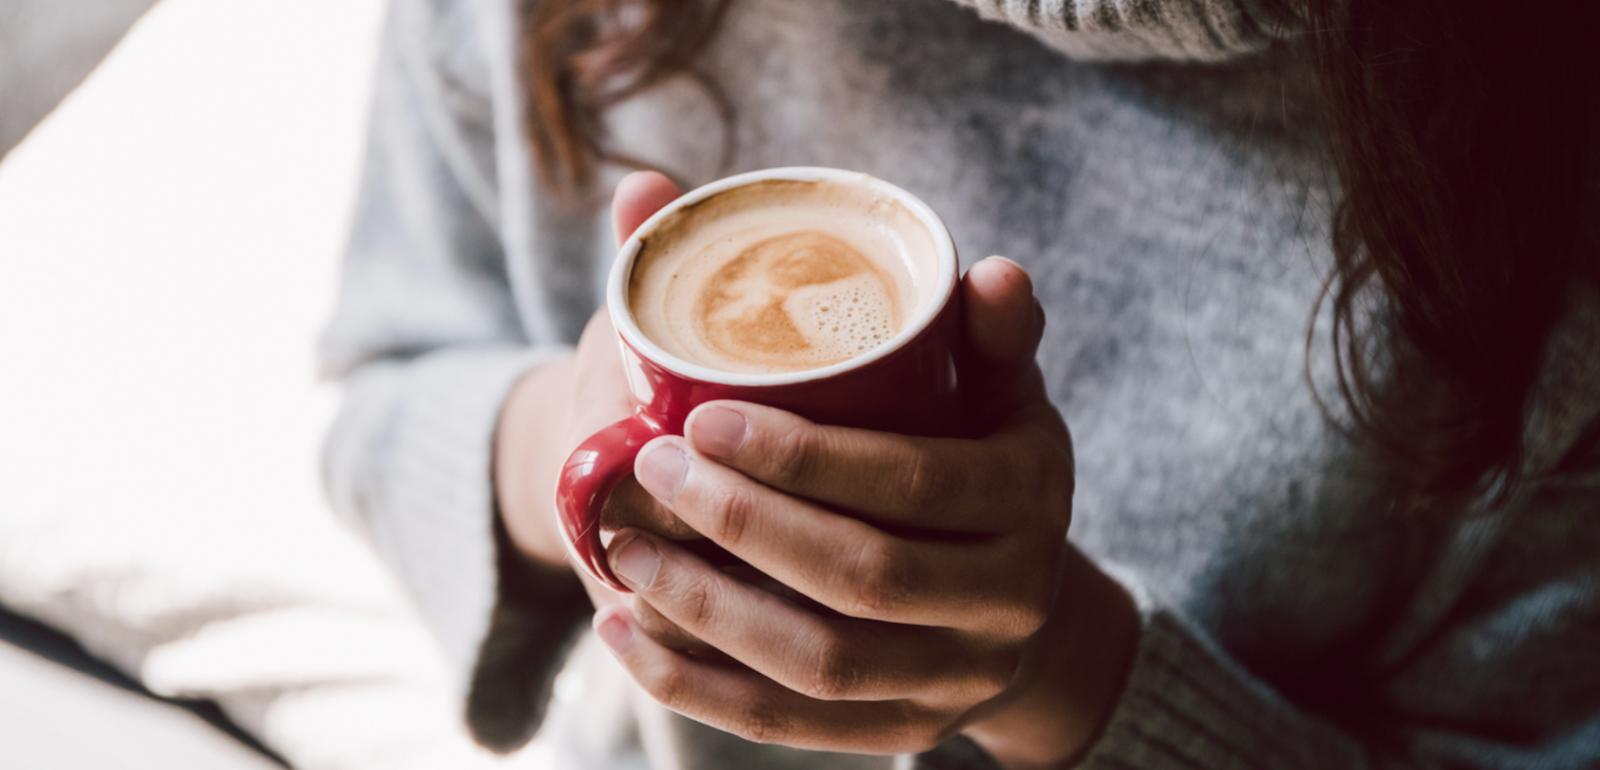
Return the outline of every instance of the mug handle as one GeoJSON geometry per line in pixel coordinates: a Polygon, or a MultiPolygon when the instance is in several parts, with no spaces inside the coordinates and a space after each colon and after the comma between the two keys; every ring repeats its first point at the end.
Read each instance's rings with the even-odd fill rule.
{"type": "Polygon", "coordinates": [[[565,542],[571,555],[588,574],[611,589],[623,593],[632,593],[611,571],[600,536],[598,521],[605,502],[616,485],[632,472],[636,456],[645,443],[667,432],[658,422],[641,409],[632,416],[611,425],[586,439],[568,458],[559,477],[556,495],[557,509],[565,542]]]}

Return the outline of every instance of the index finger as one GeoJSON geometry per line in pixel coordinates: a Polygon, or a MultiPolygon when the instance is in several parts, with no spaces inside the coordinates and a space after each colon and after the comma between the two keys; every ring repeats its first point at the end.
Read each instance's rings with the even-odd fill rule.
{"type": "Polygon", "coordinates": [[[744,402],[718,401],[699,406],[686,422],[685,435],[698,451],[772,488],[827,505],[842,508],[880,523],[958,533],[995,534],[1013,531],[1045,501],[1070,501],[1073,480],[1070,462],[1037,424],[1019,420],[980,440],[912,437],[866,430],[820,425],[785,411],[744,402]]]}

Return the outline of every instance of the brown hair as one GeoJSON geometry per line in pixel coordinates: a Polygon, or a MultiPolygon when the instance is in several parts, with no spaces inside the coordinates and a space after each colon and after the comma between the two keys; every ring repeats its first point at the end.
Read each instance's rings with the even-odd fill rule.
{"type": "Polygon", "coordinates": [[[1309,4],[1313,44],[1344,198],[1334,220],[1335,267],[1323,295],[1333,303],[1338,384],[1358,434],[1381,450],[1412,480],[1412,507],[1454,508],[1484,493],[1501,503],[1523,478],[1523,430],[1546,345],[1570,280],[1592,269],[1593,245],[1582,243],[1579,215],[1594,75],[1578,38],[1594,28],[1591,3],[1542,3],[1538,12],[1474,0],[1324,0],[1309,4]],[[1375,308],[1382,320],[1367,324],[1375,308]]]}
{"type": "MultiPolygon", "coordinates": [[[[1523,479],[1523,427],[1546,344],[1570,279],[1591,273],[1595,246],[1580,239],[1579,210],[1595,68],[1582,55],[1581,37],[1595,28],[1593,2],[1541,3],[1537,13],[1479,0],[1305,0],[1305,19],[1319,73],[1343,195],[1333,226],[1335,266],[1317,306],[1331,302],[1339,392],[1347,406],[1353,434],[1379,450],[1411,481],[1412,506],[1451,508],[1487,492],[1500,500],[1523,479]]],[[[528,129],[545,187],[566,200],[581,199],[602,161],[639,164],[606,151],[600,115],[605,109],[679,73],[693,74],[694,57],[714,32],[729,0],[537,0],[525,17],[523,72],[529,93],[528,129]]]]}
{"type": "Polygon", "coordinates": [[[611,150],[604,145],[603,112],[678,74],[693,77],[726,112],[726,103],[714,82],[694,69],[696,56],[718,27],[730,0],[523,0],[519,65],[527,93],[526,131],[535,153],[540,183],[560,200],[577,206],[593,203],[593,186],[599,165],[607,162],[634,168],[649,167],[646,163],[611,150]]]}

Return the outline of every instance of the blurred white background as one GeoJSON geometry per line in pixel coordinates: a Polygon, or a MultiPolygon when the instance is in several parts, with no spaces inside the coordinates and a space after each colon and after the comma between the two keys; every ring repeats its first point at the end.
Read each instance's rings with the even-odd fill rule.
{"type": "MultiPolygon", "coordinates": [[[[317,448],[334,396],[314,379],[313,342],[327,314],[357,176],[382,0],[161,0],[74,94],[0,162],[0,603],[69,632],[162,695],[214,698],[236,720],[298,768],[465,767],[501,765],[466,742],[436,650],[367,549],[342,530],[322,503],[316,475],[317,448]]],[[[170,730],[208,730],[182,712],[162,717],[159,703],[108,691],[6,653],[0,667],[0,768],[90,767],[116,756],[116,767],[219,767],[232,745],[174,751],[170,730]]],[[[239,768],[262,766],[254,755],[235,752],[239,768]]],[[[535,749],[511,762],[539,765],[535,749]]]]}
{"type": "Polygon", "coordinates": [[[155,0],[0,0],[0,111],[0,158],[6,154],[97,65],[133,22],[154,4],[155,0]]]}

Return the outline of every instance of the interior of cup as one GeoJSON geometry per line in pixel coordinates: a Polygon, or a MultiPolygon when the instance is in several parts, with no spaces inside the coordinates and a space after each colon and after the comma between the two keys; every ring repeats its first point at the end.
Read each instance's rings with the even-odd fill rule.
{"type": "Polygon", "coordinates": [[[953,240],[943,222],[924,202],[899,187],[864,173],[819,167],[789,167],[750,172],[722,179],[688,192],[648,218],[621,247],[607,282],[607,300],[614,324],[625,341],[642,356],[678,375],[706,382],[746,386],[790,384],[826,378],[867,365],[898,351],[930,325],[949,301],[957,282],[958,262],[953,240]],[[923,306],[890,341],[860,356],[818,368],[772,373],[734,373],[711,368],[672,355],[644,335],[626,302],[633,268],[646,239],[656,228],[679,211],[733,189],[770,180],[813,182],[827,181],[866,188],[896,200],[926,228],[936,250],[935,298],[923,306]]]}

